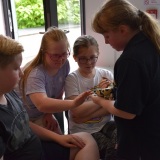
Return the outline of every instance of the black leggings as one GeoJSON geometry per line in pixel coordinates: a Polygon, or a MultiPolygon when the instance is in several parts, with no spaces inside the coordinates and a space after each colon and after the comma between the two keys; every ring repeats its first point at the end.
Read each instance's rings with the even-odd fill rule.
{"type": "Polygon", "coordinates": [[[49,141],[41,141],[43,150],[44,158],[44,160],[69,160],[70,154],[70,148],[65,147],[60,145],[59,144],[52,141],[51,142],[49,141]]]}

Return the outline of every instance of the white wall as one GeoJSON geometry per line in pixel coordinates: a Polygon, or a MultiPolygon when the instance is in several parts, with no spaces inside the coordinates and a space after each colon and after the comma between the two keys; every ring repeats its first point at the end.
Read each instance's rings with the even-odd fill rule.
{"type": "Polygon", "coordinates": [[[116,59],[114,52],[115,52],[110,46],[105,44],[103,36],[99,34],[92,31],[91,25],[92,17],[93,17],[95,13],[102,4],[105,1],[103,0],[86,0],[85,3],[86,25],[86,34],[91,35],[97,40],[100,48],[100,54],[97,64],[98,66],[107,67],[111,67],[114,65],[115,57],[116,59]]]}
{"type": "Polygon", "coordinates": [[[3,11],[2,0],[0,0],[0,25],[1,23],[0,28],[0,34],[6,35],[5,28],[5,27],[4,23],[5,25],[3,11]]]}
{"type": "MultiPolygon", "coordinates": [[[[116,51],[108,45],[107,46],[104,42],[103,36],[92,31],[91,24],[92,18],[96,12],[99,8],[106,0],[87,0],[85,1],[85,5],[86,23],[86,34],[93,35],[91,36],[95,37],[99,44],[100,48],[100,54],[99,59],[97,63],[97,65],[102,67],[109,68],[107,67],[113,68],[114,65],[117,58],[120,56],[121,52],[118,52],[116,51]]],[[[160,5],[147,5],[149,6],[144,5],[144,0],[129,0],[130,2],[138,8],[142,10],[151,9],[160,9],[160,5]]],[[[158,11],[158,18],[160,18],[160,14],[158,11]]]]}

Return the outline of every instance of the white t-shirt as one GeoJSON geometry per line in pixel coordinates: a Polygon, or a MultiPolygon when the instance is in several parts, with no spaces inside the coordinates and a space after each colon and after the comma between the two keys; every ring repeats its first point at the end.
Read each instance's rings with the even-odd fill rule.
{"type": "MultiPolygon", "coordinates": [[[[103,77],[105,77],[109,79],[109,80],[113,80],[113,74],[108,70],[100,68],[95,68],[96,72],[95,71],[95,76],[92,78],[86,78],[81,75],[79,71],[80,70],[77,70],[73,72],[68,75],[65,81],[65,98],[67,98],[74,95],[78,95],[83,92],[88,90],[99,84],[103,77]]],[[[70,133],[83,132],[94,133],[100,131],[107,122],[111,120],[111,115],[109,115],[102,117],[98,117],[87,122],[86,123],[78,124],[74,122],[73,121],[69,110],[69,127],[70,133]]]]}

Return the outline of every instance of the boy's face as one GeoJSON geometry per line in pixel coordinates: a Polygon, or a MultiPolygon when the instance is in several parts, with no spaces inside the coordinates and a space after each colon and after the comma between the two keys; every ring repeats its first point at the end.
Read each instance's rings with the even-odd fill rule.
{"type": "Polygon", "coordinates": [[[14,89],[18,83],[20,79],[23,74],[20,68],[20,67],[22,60],[22,56],[23,55],[20,54],[16,55],[14,59],[10,64],[3,68],[0,68],[0,94],[3,94],[8,92],[14,89]]]}

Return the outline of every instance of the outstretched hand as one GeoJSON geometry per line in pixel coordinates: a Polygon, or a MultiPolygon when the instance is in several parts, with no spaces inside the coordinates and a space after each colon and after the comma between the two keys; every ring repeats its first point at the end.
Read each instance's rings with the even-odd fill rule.
{"type": "Polygon", "coordinates": [[[59,144],[60,144],[66,147],[70,148],[75,147],[82,148],[86,145],[85,144],[82,139],[78,136],[73,134],[68,134],[70,135],[61,135],[61,138],[59,140],[59,144]]]}
{"type": "Polygon", "coordinates": [[[75,108],[76,107],[80,105],[87,99],[90,94],[92,94],[92,91],[89,90],[89,91],[84,92],[79,95],[73,100],[75,108]]]}

